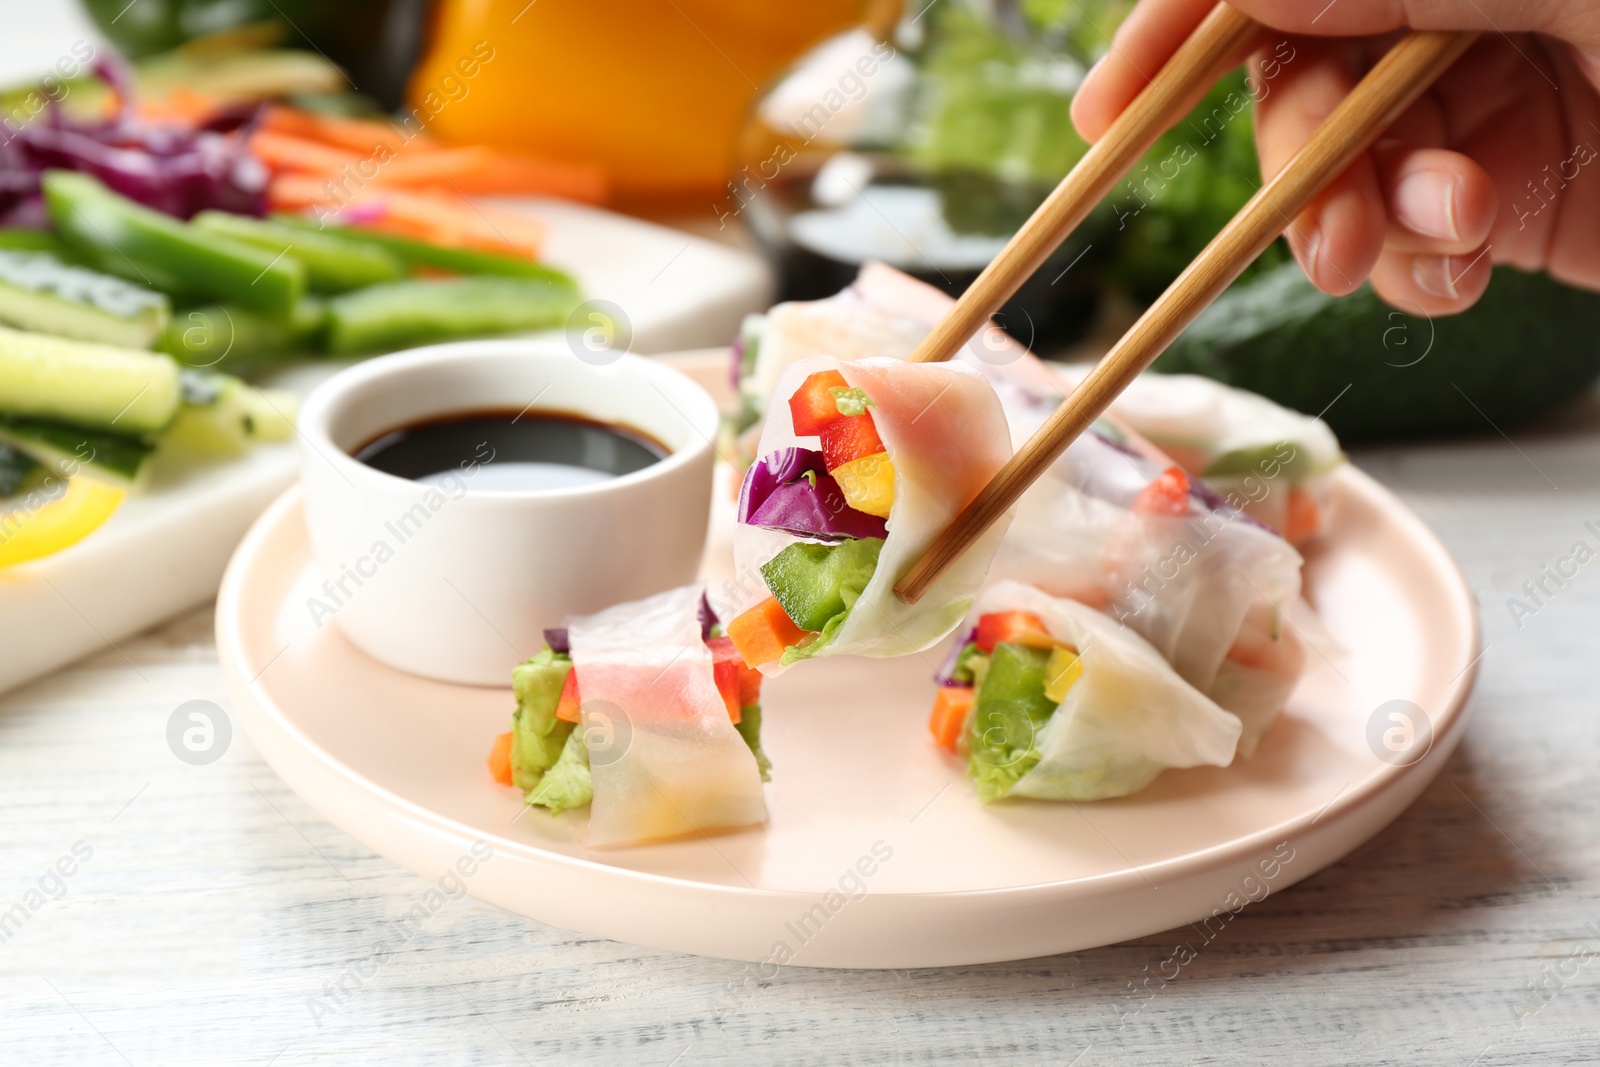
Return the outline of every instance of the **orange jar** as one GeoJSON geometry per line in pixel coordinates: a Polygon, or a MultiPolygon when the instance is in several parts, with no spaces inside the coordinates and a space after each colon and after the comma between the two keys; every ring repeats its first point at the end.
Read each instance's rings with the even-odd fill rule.
{"type": "Polygon", "coordinates": [[[441,0],[428,49],[412,77],[409,94],[413,107],[432,96],[437,110],[428,124],[430,131],[448,140],[478,142],[560,159],[597,163],[606,169],[616,199],[624,204],[687,203],[719,195],[727,182],[742,121],[750,101],[772,76],[818,41],[861,20],[864,0],[817,0],[785,4],[753,0],[441,0]]]}

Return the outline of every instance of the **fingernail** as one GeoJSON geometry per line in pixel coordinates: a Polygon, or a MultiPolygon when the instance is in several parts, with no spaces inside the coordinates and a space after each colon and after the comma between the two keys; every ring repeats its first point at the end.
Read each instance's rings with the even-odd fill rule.
{"type": "Polygon", "coordinates": [[[1456,282],[1467,264],[1463,257],[1422,255],[1413,257],[1412,272],[1413,281],[1422,292],[1438,298],[1453,300],[1458,298],[1456,282]]]}
{"type": "Polygon", "coordinates": [[[1319,267],[1319,258],[1323,240],[1322,232],[1319,224],[1308,231],[1304,239],[1304,249],[1302,266],[1309,280],[1316,284],[1319,267]]]}
{"type": "Polygon", "coordinates": [[[1456,208],[1458,182],[1455,177],[1436,170],[1419,170],[1404,176],[1395,187],[1393,208],[1396,222],[1419,235],[1444,240],[1460,240],[1460,230],[1456,208]]]}

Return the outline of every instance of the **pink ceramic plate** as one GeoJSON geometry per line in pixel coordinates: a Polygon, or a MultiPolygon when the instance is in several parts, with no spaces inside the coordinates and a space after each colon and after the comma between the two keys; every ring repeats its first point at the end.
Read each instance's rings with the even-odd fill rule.
{"type": "MultiPolygon", "coordinates": [[[[1023,958],[1107,944],[1197,921],[1218,929],[1236,910],[1337,860],[1395,818],[1438,772],[1462,735],[1479,641],[1474,600],[1444,548],[1412,514],[1367,476],[1349,468],[1338,475],[1335,518],[1325,542],[1307,558],[1307,591],[1326,628],[1302,686],[1255,756],[1231,767],[1168,772],[1134,798],[1078,805],[1031,802],[979,805],[956,762],[933,747],[925,725],[939,653],[896,660],[823,659],[766,682],[764,740],[775,769],[767,793],[771,821],[761,829],[621,850],[587,851],[578,844],[582,814],[551,818],[489,780],[483,758],[513,709],[510,691],[451,686],[401,674],[359,654],[331,624],[318,628],[305,604],[317,586],[296,489],[286,494],[256,523],[229,566],[216,609],[218,646],[237,712],[263,758],[315,809],[376,851],[432,880],[454,870],[471,895],[546,923],[628,942],[781,966],[913,967],[1023,958]]],[[[707,573],[715,588],[728,574],[730,505],[720,493],[707,573]]],[[[726,364],[703,354],[678,361],[716,393],[726,364]]]]}

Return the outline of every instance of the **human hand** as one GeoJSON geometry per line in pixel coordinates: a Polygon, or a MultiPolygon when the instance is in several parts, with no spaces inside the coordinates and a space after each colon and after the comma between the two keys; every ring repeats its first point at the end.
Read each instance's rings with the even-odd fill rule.
{"type": "MultiPolygon", "coordinates": [[[[1288,243],[1311,282],[1332,295],[1351,292],[1370,276],[1377,293],[1395,307],[1436,316],[1466,309],[1484,292],[1494,262],[1547,272],[1567,284],[1600,290],[1600,7],[1577,0],[1435,0],[1426,4],[1384,0],[1229,0],[1274,31],[1250,62],[1258,152],[1264,179],[1276,174],[1405,28],[1484,30],[1482,38],[1289,226],[1288,243]]],[[[1213,7],[1213,0],[1140,0],[1074,98],[1072,114],[1080,133],[1095,141],[1213,7]]]]}

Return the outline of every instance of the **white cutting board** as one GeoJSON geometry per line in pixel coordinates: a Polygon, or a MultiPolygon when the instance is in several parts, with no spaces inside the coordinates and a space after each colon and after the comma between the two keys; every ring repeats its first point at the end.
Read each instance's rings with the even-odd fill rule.
{"type": "MultiPolygon", "coordinates": [[[[77,545],[48,558],[0,571],[0,692],[87,655],[112,650],[126,638],[214,597],[226,563],[250,523],[294,478],[294,448],[287,444],[263,448],[239,460],[182,470],[153,464],[138,489],[105,525],[77,545]]],[[[524,206],[550,224],[545,260],[576,275],[587,299],[607,300],[622,310],[632,326],[631,351],[644,354],[726,345],[735,335],[742,317],[771,303],[771,272],[758,255],[624,216],[563,201],[499,202],[504,206],[524,206]]],[[[333,370],[323,362],[294,369],[275,382],[302,392],[333,370]]],[[[563,330],[534,335],[561,349],[568,344],[563,330]]]]}

